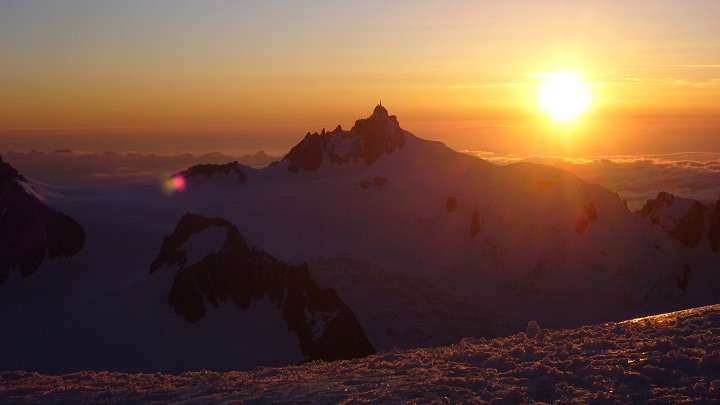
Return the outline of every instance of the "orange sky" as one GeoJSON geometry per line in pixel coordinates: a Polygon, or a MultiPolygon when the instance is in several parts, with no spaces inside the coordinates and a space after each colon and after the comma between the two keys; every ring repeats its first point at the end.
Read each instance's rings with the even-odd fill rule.
{"type": "MultiPolygon", "coordinates": [[[[19,0],[0,2],[0,151],[7,140],[32,135],[65,136],[93,133],[110,143],[114,137],[149,136],[164,139],[173,132],[232,137],[237,146],[248,138],[268,137],[278,149],[292,144],[306,132],[340,124],[349,128],[356,119],[368,116],[379,99],[399,118],[402,126],[422,137],[442,140],[457,149],[481,149],[523,153],[585,154],[605,149],[609,153],[636,153],[641,149],[720,150],[720,32],[715,18],[720,14],[720,1],[608,1],[366,2],[204,2],[174,1],[120,2],[67,1],[50,3],[19,0]],[[538,73],[573,70],[591,85],[594,100],[591,110],[570,128],[556,126],[537,108],[538,73]]],[[[201,150],[203,146],[188,144],[187,148],[201,150]]]]}

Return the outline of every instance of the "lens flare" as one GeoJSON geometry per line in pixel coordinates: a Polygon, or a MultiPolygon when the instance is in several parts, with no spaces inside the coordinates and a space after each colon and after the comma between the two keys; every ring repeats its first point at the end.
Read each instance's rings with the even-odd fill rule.
{"type": "Polygon", "coordinates": [[[177,191],[183,191],[186,186],[185,178],[181,174],[177,174],[168,178],[163,181],[163,188],[166,194],[171,194],[177,191]]]}
{"type": "Polygon", "coordinates": [[[185,188],[185,181],[184,177],[180,175],[175,175],[177,176],[173,176],[172,181],[173,187],[178,191],[183,191],[185,188]]]}

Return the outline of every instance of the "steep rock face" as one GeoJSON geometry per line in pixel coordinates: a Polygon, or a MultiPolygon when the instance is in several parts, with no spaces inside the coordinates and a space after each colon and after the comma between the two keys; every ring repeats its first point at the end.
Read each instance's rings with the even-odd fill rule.
{"type": "Polygon", "coordinates": [[[287,170],[296,173],[301,169],[307,171],[316,171],[326,160],[333,164],[341,164],[362,159],[367,165],[371,165],[383,155],[392,153],[405,145],[404,132],[400,127],[396,116],[387,114],[388,112],[382,105],[378,105],[371,116],[365,119],[358,119],[350,131],[343,131],[339,125],[335,130],[326,133],[324,128],[321,133],[307,134],[304,139],[289,152],[283,160],[288,162],[287,170]]]}
{"type": "Polygon", "coordinates": [[[580,236],[584,233],[588,227],[592,222],[596,222],[598,219],[597,210],[592,202],[583,207],[585,215],[576,222],[575,230],[580,236]]]}
{"type": "Polygon", "coordinates": [[[718,200],[715,205],[712,213],[710,219],[708,235],[708,239],[710,240],[711,248],[712,252],[717,252],[720,248],[720,200],[718,200]]]}
{"type": "Polygon", "coordinates": [[[85,232],[81,225],[67,215],[49,207],[34,194],[26,179],[0,157],[0,283],[6,282],[13,267],[19,269],[23,277],[28,276],[37,270],[46,258],[50,259],[74,255],[82,249],[85,239],[85,232]]]}
{"type": "Polygon", "coordinates": [[[704,236],[705,222],[705,208],[699,201],[680,198],[666,192],[660,192],[654,200],[648,200],[645,206],[636,212],[643,217],[650,219],[652,225],[660,226],[663,229],[672,237],[686,246],[693,247],[697,246],[704,236]]]}
{"type": "Polygon", "coordinates": [[[203,164],[195,165],[179,173],[184,177],[189,178],[203,175],[205,178],[210,178],[216,175],[236,175],[240,183],[244,183],[247,179],[246,175],[242,171],[240,165],[237,161],[232,161],[234,162],[223,164],[203,164]]]}
{"type": "Polygon", "coordinates": [[[197,322],[205,316],[206,311],[205,300],[214,306],[231,299],[240,309],[247,310],[252,303],[265,297],[278,306],[289,328],[297,333],[302,352],[308,356],[308,360],[335,360],[362,357],[376,353],[351,309],[340,300],[336,292],[331,289],[320,289],[311,277],[306,265],[296,266],[288,265],[261,251],[249,246],[233,224],[221,218],[210,218],[193,214],[185,214],[172,233],[165,238],[159,254],[151,265],[151,274],[164,265],[178,268],[167,303],[190,322],[197,322]]]}

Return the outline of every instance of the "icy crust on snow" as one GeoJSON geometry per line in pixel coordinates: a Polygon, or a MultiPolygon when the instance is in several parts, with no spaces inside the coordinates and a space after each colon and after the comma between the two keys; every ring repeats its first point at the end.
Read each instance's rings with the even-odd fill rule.
{"type": "Polygon", "coordinates": [[[554,331],[530,325],[534,339],[524,332],[491,340],[467,338],[452,346],[409,350],[394,350],[362,359],[326,363],[318,361],[299,366],[279,368],[258,368],[252,371],[220,373],[205,370],[174,375],[162,374],[133,374],[89,371],[56,376],[22,371],[0,371],[0,402],[115,402],[186,401],[208,403],[242,402],[247,403],[398,403],[408,401],[414,403],[530,403],[534,402],[586,404],[711,402],[720,400],[720,305],[705,307],[628,321],[554,331]]]}

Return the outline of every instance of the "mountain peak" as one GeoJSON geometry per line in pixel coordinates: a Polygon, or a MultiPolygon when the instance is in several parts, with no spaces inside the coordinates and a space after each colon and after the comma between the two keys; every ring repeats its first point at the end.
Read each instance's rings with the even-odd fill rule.
{"type": "Polygon", "coordinates": [[[387,110],[382,104],[378,104],[370,117],[357,120],[350,131],[343,131],[340,126],[330,132],[310,133],[287,154],[283,160],[288,162],[287,170],[297,173],[301,169],[308,171],[317,171],[325,160],[333,164],[342,164],[363,159],[367,165],[371,165],[384,154],[390,154],[405,145],[404,131],[400,126],[396,116],[390,115],[387,110]]]}
{"type": "Polygon", "coordinates": [[[382,105],[381,101],[374,109],[373,114],[373,116],[378,115],[382,116],[387,117],[389,114],[386,108],[382,106],[382,105]]]}
{"type": "Polygon", "coordinates": [[[0,156],[0,192],[8,188],[17,181],[27,182],[24,176],[8,163],[3,161],[2,156],[0,156]]]}
{"type": "MultiPolygon", "coordinates": [[[[637,213],[644,218],[649,218],[651,225],[661,227],[666,233],[686,246],[693,247],[697,246],[704,236],[705,232],[706,209],[700,202],[696,200],[678,197],[666,192],[660,192],[655,199],[648,200],[645,206],[640,209],[637,213]]],[[[712,242],[712,237],[709,233],[708,236],[712,242]]]]}
{"type": "Polygon", "coordinates": [[[23,277],[28,276],[37,270],[44,261],[60,257],[72,256],[81,250],[85,241],[85,231],[79,223],[67,215],[50,207],[33,192],[27,181],[16,169],[0,157],[0,284],[4,283],[9,277],[11,270],[18,268],[23,277]]]}
{"type": "Polygon", "coordinates": [[[364,126],[369,124],[375,127],[375,132],[389,132],[393,131],[395,127],[399,128],[399,123],[395,115],[389,115],[388,110],[380,103],[375,107],[371,116],[367,118],[356,120],[355,124],[351,130],[352,131],[362,128],[364,126]]]}

